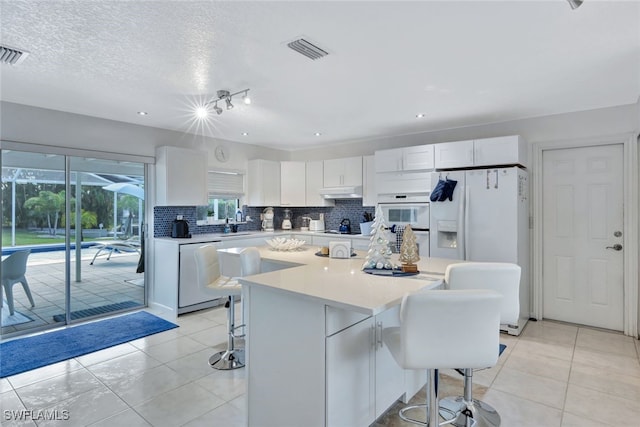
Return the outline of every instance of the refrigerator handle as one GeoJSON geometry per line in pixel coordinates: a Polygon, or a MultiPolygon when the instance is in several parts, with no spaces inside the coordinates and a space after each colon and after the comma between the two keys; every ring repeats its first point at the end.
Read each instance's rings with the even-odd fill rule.
{"type": "Polygon", "coordinates": [[[466,243],[468,240],[469,221],[470,201],[470,190],[468,184],[465,187],[465,194],[464,201],[465,199],[464,220],[463,238],[464,242],[464,260],[469,260],[470,256],[469,251],[469,247],[466,243]]]}
{"type": "Polygon", "coordinates": [[[457,231],[457,253],[458,259],[463,260],[465,259],[465,249],[466,243],[465,238],[466,230],[465,226],[466,198],[467,187],[466,185],[461,188],[461,193],[460,202],[458,206],[457,231]]]}

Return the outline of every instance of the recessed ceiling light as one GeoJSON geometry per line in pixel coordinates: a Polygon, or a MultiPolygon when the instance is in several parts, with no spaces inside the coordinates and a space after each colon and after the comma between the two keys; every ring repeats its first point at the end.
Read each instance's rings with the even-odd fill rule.
{"type": "Polygon", "coordinates": [[[418,113],[417,115],[416,113],[416,118],[422,118],[426,115],[422,113],[418,113]]]}
{"type": "Polygon", "coordinates": [[[138,111],[137,114],[141,116],[145,116],[148,115],[148,112],[142,111],[138,111]]]}
{"type": "Polygon", "coordinates": [[[315,132],[314,135],[316,136],[320,136],[323,135],[319,132],[315,132]]]}
{"type": "Polygon", "coordinates": [[[248,136],[248,132],[242,132],[242,136],[248,136]]]}

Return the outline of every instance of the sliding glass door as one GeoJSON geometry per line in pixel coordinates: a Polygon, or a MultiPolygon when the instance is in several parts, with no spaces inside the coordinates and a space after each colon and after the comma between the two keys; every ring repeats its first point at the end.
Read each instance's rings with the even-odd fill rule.
{"type": "Polygon", "coordinates": [[[3,292],[0,326],[3,337],[90,319],[144,306],[146,302],[144,274],[144,213],[145,163],[54,153],[2,149],[2,269],[3,279],[13,269],[24,270],[23,276],[17,277],[12,294],[3,292]]]}

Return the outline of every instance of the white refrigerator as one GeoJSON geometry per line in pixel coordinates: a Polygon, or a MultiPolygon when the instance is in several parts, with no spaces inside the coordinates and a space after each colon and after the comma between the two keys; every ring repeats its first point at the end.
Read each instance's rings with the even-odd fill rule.
{"type": "Polygon", "coordinates": [[[435,257],[473,261],[518,263],[522,270],[520,289],[520,320],[518,325],[501,325],[510,335],[519,335],[530,316],[529,265],[529,215],[528,176],[527,171],[518,167],[499,168],[436,172],[432,174],[431,181],[434,187],[439,179],[457,181],[451,200],[430,201],[430,256],[435,257]]]}

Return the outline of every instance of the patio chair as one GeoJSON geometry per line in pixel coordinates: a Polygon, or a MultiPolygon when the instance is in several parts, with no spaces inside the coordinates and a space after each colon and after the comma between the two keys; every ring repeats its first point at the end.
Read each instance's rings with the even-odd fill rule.
{"type": "MultiPolygon", "coordinates": [[[[2,261],[1,270],[1,284],[7,299],[10,315],[14,315],[13,285],[18,282],[22,284],[24,290],[30,302],[32,307],[36,307],[27,281],[25,277],[28,257],[31,251],[29,250],[21,250],[15,252],[2,261]]],[[[1,296],[0,297],[0,306],[3,304],[1,296]]]]}
{"type": "Polygon", "coordinates": [[[126,240],[112,240],[100,242],[96,245],[92,246],[98,249],[89,265],[93,265],[95,260],[103,252],[107,253],[107,260],[110,260],[111,256],[114,252],[136,252],[141,255],[141,246],[140,239],[136,236],[126,240]]]}

